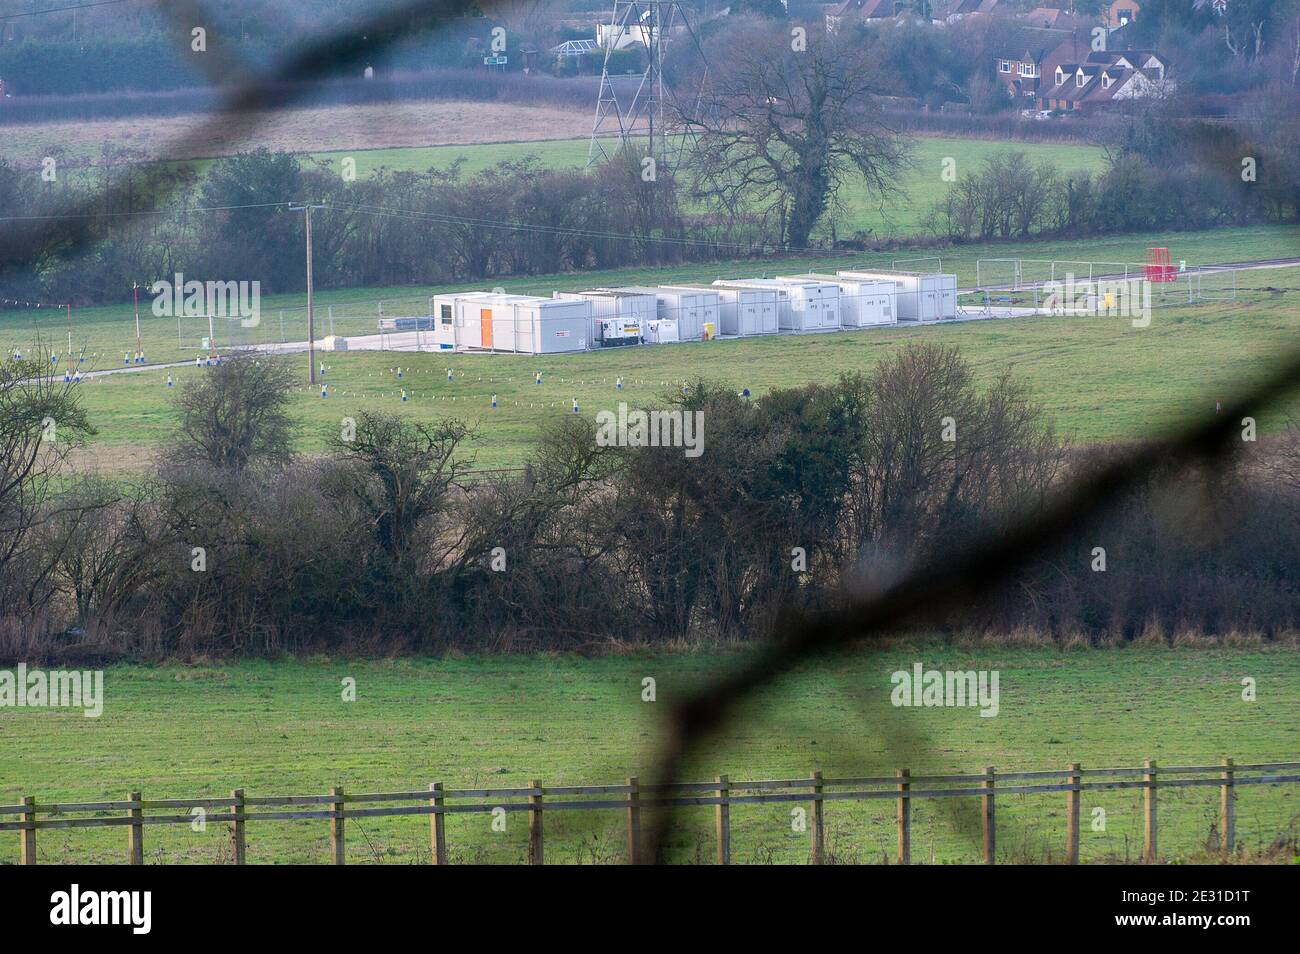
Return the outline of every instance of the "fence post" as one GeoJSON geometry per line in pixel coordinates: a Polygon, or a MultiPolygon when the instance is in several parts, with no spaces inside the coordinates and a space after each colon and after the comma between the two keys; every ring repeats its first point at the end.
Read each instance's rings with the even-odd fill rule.
{"type": "MultiPolygon", "coordinates": [[[[20,863],[24,865],[36,865],[36,831],[33,827],[21,830],[21,840],[20,863]]],[[[31,796],[25,796],[21,798],[21,804],[26,808],[20,816],[20,822],[35,824],[36,818],[35,798],[31,796]]]]}
{"type": "Polygon", "coordinates": [[[429,784],[429,790],[432,794],[429,805],[437,810],[430,815],[431,853],[433,865],[444,865],[448,863],[447,859],[445,829],[445,817],[441,810],[445,802],[443,783],[437,782],[429,784]]]}
{"type": "Polygon", "coordinates": [[[811,776],[812,782],[812,800],[813,823],[811,831],[811,863],[817,865],[824,864],[825,840],[823,805],[823,776],[821,771],[814,771],[811,776]]]}
{"type": "Polygon", "coordinates": [[[1071,763],[1069,767],[1070,775],[1069,781],[1070,787],[1067,793],[1067,831],[1066,864],[1078,864],[1079,858],[1080,832],[1081,763],[1071,763]]]}
{"type": "Polygon", "coordinates": [[[627,860],[629,864],[637,865],[641,863],[641,829],[639,795],[639,781],[637,777],[630,777],[625,781],[630,790],[628,794],[627,825],[627,860]]]}
{"type": "Polygon", "coordinates": [[[240,789],[234,789],[231,794],[232,799],[231,812],[237,816],[231,825],[230,831],[233,863],[237,865],[244,865],[246,861],[245,821],[238,817],[244,814],[246,805],[244,791],[240,789]]]}
{"type": "Polygon", "coordinates": [[[1223,769],[1221,775],[1223,783],[1220,787],[1220,814],[1221,844],[1224,854],[1231,854],[1235,849],[1235,816],[1234,793],[1234,761],[1230,758],[1223,758],[1222,763],[1223,769]]]}
{"type": "Polygon", "coordinates": [[[542,805],[542,786],[540,780],[532,780],[529,786],[537,792],[529,795],[529,828],[528,859],[530,865],[542,865],[544,861],[542,805]]]}
{"type": "MultiPolygon", "coordinates": [[[[138,822],[128,825],[128,865],[143,865],[143,826],[138,822]]],[[[128,817],[135,819],[141,819],[143,815],[143,809],[139,807],[128,809],[128,817]]],[[[127,794],[128,801],[137,802],[142,801],[142,792],[134,791],[127,794]]]]}
{"type": "Polygon", "coordinates": [[[1157,814],[1157,763],[1153,760],[1145,760],[1144,765],[1144,825],[1143,860],[1149,863],[1154,863],[1157,856],[1158,827],[1157,814]]]}
{"type": "Polygon", "coordinates": [[[982,859],[984,864],[994,864],[995,852],[995,806],[994,799],[995,771],[993,766],[986,766],[984,776],[984,786],[989,793],[981,796],[982,818],[982,859]]]}
{"type": "Polygon", "coordinates": [[[910,769],[898,769],[895,774],[899,781],[897,787],[898,797],[896,801],[897,835],[897,863],[903,865],[910,864],[910,842],[911,832],[910,809],[910,769]]]}
{"type": "Polygon", "coordinates": [[[343,787],[332,787],[330,794],[334,798],[331,802],[332,813],[330,821],[330,842],[332,863],[336,865],[345,865],[345,819],[343,815],[345,803],[343,787]]]}
{"type": "Polygon", "coordinates": [[[720,866],[729,864],[730,856],[729,805],[729,781],[727,775],[718,775],[716,781],[719,801],[716,807],[715,819],[716,823],[716,842],[717,862],[720,866]]]}

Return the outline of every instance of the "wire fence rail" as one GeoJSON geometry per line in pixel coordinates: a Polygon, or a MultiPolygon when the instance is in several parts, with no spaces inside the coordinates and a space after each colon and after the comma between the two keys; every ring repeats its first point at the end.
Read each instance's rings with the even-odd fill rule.
{"type": "Polygon", "coordinates": [[[460,814],[527,813],[529,864],[544,863],[544,814],[559,811],[617,811],[625,814],[626,862],[637,865],[643,861],[642,811],[707,805],[714,808],[715,858],[718,864],[731,863],[731,808],[749,805],[780,803],[811,806],[804,819],[810,839],[809,859],[814,865],[826,862],[825,802],[894,800],[897,834],[896,863],[911,863],[911,807],[914,800],[936,798],[978,798],[980,802],[982,862],[993,865],[996,853],[996,797],[1012,795],[1062,793],[1066,796],[1065,863],[1079,862],[1081,794],[1092,791],[1134,788],[1142,791],[1143,862],[1158,860],[1158,792],[1162,789],[1218,786],[1220,849],[1226,857],[1236,851],[1235,803],[1239,786],[1300,782],[1300,761],[1240,764],[1226,757],[1216,765],[1158,767],[1151,759],[1139,767],[1086,769],[1074,762],[1065,769],[1001,772],[990,766],[979,773],[914,775],[906,768],[887,776],[828,778],[815,771],[805,778],[732,781],[724,774],[711,781],[643,785],[633,776],[621,784],[545,786],[537,779],[525,787],[448,789],[437,781],[424,790],[351,794],[336,786],[328,794],[252,796],[237,788],[227,797],[146,799],[136,790],[123,800],[50,804],[26,795],[18,805],[0,806],[0,818],[17,815],[17,821],[0,821],[0,831],[19,831],[21,864],[35,864],[37,831],[56,829],[126,827],[128,864],[144,864],[144,828],[155,825],[194,825],[196,821],[229,823],[231,856],[234,864],[246,864],[246,826],[251,823],[310,820],[329,821],[331,863],[344,864],[347,820],[399,816],[429,816],[431,863],[448,864],[446,818],[460,814]]]}

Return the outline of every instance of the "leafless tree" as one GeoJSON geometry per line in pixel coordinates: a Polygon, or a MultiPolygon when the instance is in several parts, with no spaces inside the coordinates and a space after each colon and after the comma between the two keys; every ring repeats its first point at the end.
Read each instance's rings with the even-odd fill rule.
{"type": "Polygon", "coordinates": [[[351,498],[368,520],[372,537],[384,555],[397,567],[407,567],[420,523],[430,516],[449,510],[458,475],[472,463],[456,452],[471,432],[461,421],[449,420],[427,423],[365,412],[357,419],[355,436],[332,435],[329,445],[336,459],[351,466],[351,474],[332,490],[336,496],[351,498]]]}
{"type": "Polygon", "coordinates": [[[221,471],[241,472],[253,464],[286,465],[292,457],[293,424],[288,412],[289,393],[294,381],[285,359],[251,354],[239,354],[227,357],[180,391],[174,402],[180,418],[172,451],[172,462],[179,464],[205,464],[221,471]]]}
{"type": "Polygon", "coordinates": [[[1001,376],[983,393],[975,387],[972,368],[955,347],[913,344],[880,365],[867,383],[865,444],[852,483],[849,532],[859,555],[871,555],[887,577],[921,557],[1011,513],[1031,511],[1040,504],[1060,472],[1064,453],[1044,413],[1008,375],[1001,376]]]}
{"type": "Polygon", "coordinates": [[[56,563],[55,583],[74,605],[79,623],[85,628],[111,620],[158,575],[157,556],[163,537],[150,505],[148,485],[123,485],[95,476],[85,476],[67,491],[60,511],[51,522],[45,536],[56,563]]]}
{"type": "Polygon", "coordinates": [[[38,350],[23,359],[8,358],[0,363],[0,602],[18,600],[30,608],[53,571],[53,561],[37,556],[39,540],[37,531],[65,505],[55,500],[58,482],[71,451],[94,430],[80,403],[79,384],[60,381],[47,354],[38,350]]]}
{"type": "Polygon", "coordinates": [[[905,146],[886,124],[872,91],[876,72],[863,44],[848,31],[832,33],[809,28],[803,35],[765,22],[752,22],[720,34],[711,49],[712,78],[705,91],[701,109],[677,116],[684,128],[698,139],[688,160],[696,196],[733,210],[754,207],[782,212],[786,243],[804,246],[819,219],[834,203],[839,191],[851,174],[863,177],[867,190],[881,200],[897,190],[897,175],[906,160],[905,146]]]}
{"type": "Polygon", "coordinates": [[[551,32],[549,4],[543,0],[489,0],[483,7],[488,16],[503,23],[507,30],[507,42],[511,50],[532,44],[538,44],[551,32]]]}

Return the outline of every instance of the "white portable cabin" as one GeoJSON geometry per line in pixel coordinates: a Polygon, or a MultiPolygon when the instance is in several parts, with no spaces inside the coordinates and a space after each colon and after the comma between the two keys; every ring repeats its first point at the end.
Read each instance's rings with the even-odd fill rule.
{"type": "Polygon", "coordinates": [[[672,319],[655,319],[648,322],[645,326],[645,340],[649,343],[677,343],[679,339],[677,322],[672,319]]]}
{"type": "Polygon", "coordinates": [[[557,299],[590,301],[592,306],[592,327],[589,339],[594,346],[603,340],[602,323],[608,319],[616,319],[621,323],[628,326],[635,323],[643,330],[647,322],[654,320],[657,316],[657,298],[652,294],[599,289],[576,292],[555,292],[553,297],[557,299]]]}
{"type": "Polygon", "coordinates": [[[457,350],[487,350],[537,354],[568,352],[586,350],[590,342],[592,305],[590,301],[547,298],[512,294],[470,293],[435,297],[435,315],[441,332],[444,303],[450,306],[454,323],[455,346],[457,350]]]}
{"type": "Polygon", "coordinates": [[[715,290],[706,288],[692,289],[667,286],[626,286],[607,290],[617,292],[655,295],[658,319],[676,321],[680,341],[696,341],[704,339],[705,324],[711,325],[716,335],[719,328],[719,296],[715,290]]]}
{"type": "Polygon", "coordinates": [[[823,274],[809,273],[802,276],[788,276],[794,278],[809,279],[837,284],[841,288],[840,313],[842,328],[852,328],[896,324],[896,285],[893,279],[855,279],[823,274]]]}
{"type": "Polygon", "coordinates": [[[931,322],[948,319],[955,319],[957,315],[957,279],[955,274],[894,271],[866,271],[847,270],[836,273],[840,278],[852,280],[893,280],[896,287],[895,302],[896,318],[901,321],[931,322]]]}
{"type": "Polygon", "coordinates": [[[693,286],[670,286],[684,290],[705,290],[716,292],[719,300],[719,329],[721,334],[732,336],[751,336],[767,334],[776,334],[779,330],[779,306],[778,295],[775,290],[716,284],[703,289],[693,286]]]}
{"type": "MultiPolygon", "coordinates": [[[[464,350],[472,345],[463,341],[462,330],[466,324],[465,316],[474,314],[472,302],[492,296],[491,292],[457,292],[437,295],[433,299],[433,339],[438,350],[464,350]]],[[[480,344],[480,332],[475,328],[472,347],[478,348],[480,344]]]]}
{"type": "Polygon", "coordinates": [[[717,280],[714,285],[775,290],[778,297],[778,322],[780,329],[798,332],[838,330],[840,326],[840,288],[836,283],[809,279],[776,279],[761,279],[717,280]]]}

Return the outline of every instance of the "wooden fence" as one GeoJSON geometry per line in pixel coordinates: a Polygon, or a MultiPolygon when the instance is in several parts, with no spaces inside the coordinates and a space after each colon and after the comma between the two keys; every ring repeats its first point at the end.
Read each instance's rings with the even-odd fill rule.
{"type": "Polygon", "coordinates": [[[642,862],[641,812],[646,809],[714,805],[717,864],[730,863],[730,813],[733,806],[776,803],[807,803],[811,863],[825,861],[825,802],[888,799],[896,802],[897,862],[905,865],[911,861],[911,804],[917,798],[980,798],[982,861],[992,865],[996,849],[996,797],[1017,794],[1064,793],[1066,802],[1065,862],[1078,863],[1081,793],[1111,789],[1142,790],[1144,862],[1157,859],[1158,831],[1157,796],[1161,789],[1213,786],[1220,788],[1220,839],[1225,855],[1235,850],[1235,790],[1238,786],[1297,782],[1300,761],[1236,765],[1230,758],[1217,765],[1160,767],[1151,760],[1139,768],[1084,769],[1076,762],[1064,770],[996,772],[992,765],[979,774],[915,775],[903,768],[888,776],[831,779],[815,771],[807,778],[732,782],[725,774],[710,782],[642,786],[634,776],[621,785],[544,786],[537,780],[522,788],[445,789],[440,782],[418,791],[349,795],[339,786],[326,795],[249,796],[237,788],[230,796],[147,800],[136,790],[120,801],[54,804],[24,796],[18,805],[0,806],[0,818],[17,815],[18,821],[0,821],[0,831],[19,831],[21,863],[35,864],[38,830],[117,826],[127,828],[127,863],[142,864],[146,826],[194,823],[193,810],[202,810],[205,821],[229,823],[232,861],[246,863],[246,827],[251,823],[312,819],[329,821],[331,863],[344,864],[347,819],[412,815],[429,815],[432,863],[448,863],[446,828],[448,815],[502,812],[527,812],[529,864],[544,863],[543,818],[549,812],[575,810],[615,810],[625,813],[628,863],[642,862]],[[187,809],[191,814],[146,814],[187,809]],[[102,813],[94,817],[64,817],[89,813],[102,813]]]}

